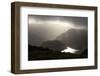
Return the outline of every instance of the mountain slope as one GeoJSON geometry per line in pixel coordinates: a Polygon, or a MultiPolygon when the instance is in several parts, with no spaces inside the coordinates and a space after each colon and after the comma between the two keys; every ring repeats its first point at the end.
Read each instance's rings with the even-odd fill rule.
{"type": "Polygon", "coordinates": [[[71,29],[67,31],[60,35],[61,36],[56,37],[56,40],[58,40],[65,44],[65,45],[78,50],[83,50],[87,48],[87,31],[83,29],[71,29]]]}

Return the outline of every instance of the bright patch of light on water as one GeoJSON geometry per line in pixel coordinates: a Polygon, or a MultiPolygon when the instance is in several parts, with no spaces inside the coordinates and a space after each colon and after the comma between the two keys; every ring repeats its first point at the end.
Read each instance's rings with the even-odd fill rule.
{"type": "Polygon", "coordinates": [[[73,54],[77,52],[78,50],[68,47],[65,47],[67,48],[61,51],[63,53],[73,53],[73,54]]]}

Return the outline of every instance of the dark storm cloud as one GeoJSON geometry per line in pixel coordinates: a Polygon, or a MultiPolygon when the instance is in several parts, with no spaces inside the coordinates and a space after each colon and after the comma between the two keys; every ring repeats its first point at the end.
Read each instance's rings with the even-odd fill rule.
{"type": "Polygon", "coordinates": [[[36,15],[29,15],[28,18],[28,43],[35,46],[38,46],[42,44],[42,42],[49,40],[53,40],[57,38],[56,37],[67,31],[72,28],[77,29],[82,29],[87,30],[87,24],[88,18],[86,17],[75,17],[61,16],[50,16],[36,15]]]}

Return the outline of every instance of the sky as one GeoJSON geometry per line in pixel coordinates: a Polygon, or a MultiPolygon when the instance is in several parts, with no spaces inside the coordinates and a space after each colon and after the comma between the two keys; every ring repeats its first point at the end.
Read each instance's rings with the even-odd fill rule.
{"type": "Polygon", "coordinates": [[[70,29],[82,29],[86,30],[87,28],[87,24],[88,18],[86,17],[76,17],[60,16],[55,16],[39,15],[28,15],[28,43],[31,45],[36,46],[40,46],[42,42],[49,40],[53,40],[58,36],[67,31],[70,29]]]}

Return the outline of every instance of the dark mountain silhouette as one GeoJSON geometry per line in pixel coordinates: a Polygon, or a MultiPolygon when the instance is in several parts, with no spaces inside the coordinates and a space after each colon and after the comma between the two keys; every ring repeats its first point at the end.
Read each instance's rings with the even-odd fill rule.
{"type": "Polygon", "coordinates": [[[56,38],[55,40],[50,41],[50,40],[42,42],[43,43],[39,45],[41,46],[34,45],[36,46],[30,45],[28,45],[28,59],[29,61],[34,60],[45,60],[60,59],[71,59],[84,58],[88,58],[87,42],[87,32],[86,30],[78,29],[71,29],[63,33],[57,37],[56,38]],[[62,52],[61,51],[65,49],[66,49],[67,45],[68,46],[71,48],[79,50],[79,51],[73,54],[69,52],[66,53],[62,52]]]}
{"type": "Polygon", "coordinates": [[[64,47],[66,47],[64,43],[58,40],[53,40],[51,41],[46,41],[41,44],[41,47],[48,48],[55,51],[61,51],[62,50],[66,48],[64,47]]]}
{"type": "Polygon", "coordinates": [[[61,34],[60,36],[56,37],[56,40],[58,40],[65,44],[65,46],[68,46],[75,49],[80,50],[78,53],[80,52],[81,54],[82,50],[85,50],[83,49],[87,48],[87,30],[85,29],[71,29],[61,34]]]}
{"type": "Polygon", "coordinates": [[[86,49],[83,53],[79,54],[65,53],[59,52],[61,51],[56,51],[46,48],[35,46],[28,45],[28,59],[29,61],[34,60],[46,60],[59,59],[72,59],[83,58],[87,58],[87,51],[86,49]]]}

